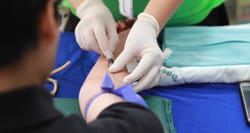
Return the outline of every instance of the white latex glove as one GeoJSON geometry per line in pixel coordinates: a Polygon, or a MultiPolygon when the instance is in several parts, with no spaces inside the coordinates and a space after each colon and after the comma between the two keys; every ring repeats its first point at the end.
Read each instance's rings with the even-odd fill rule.
{"type": "Polygon", "coordinates": [[[82,49],[89,50],[93,50],[109,58],[113,56],[112,52],[113,53],[119,41],[119,37],[117,32],[116,29],[116,24],[111,13],[107,7],[104,4],[102,0],[84,0],[79,6],[77,9],[77,16],[81,19],[77,26],[76,27],[75,32],[76,40],[79,45],[82,49]]]}
{"type": "Polygon", "coordinates": [[[150,15],[145,13],[141,13],[138,17],[129,34],[128,35],[124,48],[122,52],[115,61],[113,65],[110,67],[109,71],[112,72],[117,72],[124,68],[129,62],[133,57],[141,58],[139,63],[137,67],[130,74],[124,78],[124,82],[127,83],[133,83],[137,82],[134,86],[136,92],[153,87],[155,83],[159,81],[159,78],[157,78],[160,72],[160,68],[162,64],[163,60],[164,57],[162,52],[157,43],[157,37],[160,31],[158,22],[157,21],[154,17],[150,15]]]}

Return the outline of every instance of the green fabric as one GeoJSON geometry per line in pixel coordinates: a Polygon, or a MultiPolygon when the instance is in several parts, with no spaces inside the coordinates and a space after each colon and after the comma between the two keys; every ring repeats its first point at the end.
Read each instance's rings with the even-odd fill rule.
{"type": "Polygon", "coordinates": [[[143,96],[144,100],[146,101],[148,105],[150,110],[156,114],[160,120],[163,126],[164,130],[165,133],[176,133],[172,116],[172,104],[171,100],[155,96],[143,96]]]}
{"type": "Polygon", "coordinates": [[[225,1],[223,0],[184,0],[183,4],[180,7],[171,18],[168,22],[167,26],[179,26],[195,24],[200,22],[206,18],[211,11],[212,10],[220,5],[225,1]]]}
{"type": "Polygon", "coordinates": [[[78,103],[78,99],[64,98],[54,98],[54,103],[57,109],[64,113],[67,116],[71,114],[80,114],[80,111],[78,103]]]}
{"type": "Polygon", "coordinates": [[[76,11],[68,1],[69,0],[62,0],[61,5],[62,7],[66,7],[67,8],[75,15],[76,15],[76,11]]]}
{"type": "MultiPolygon", "coordinates": [[[[184,0],[184,1],[177,11],[173,14],[170,20],[168,21],[167,26],[183,26],[188,25],[195,24],[200,22],[207,17],[211,10],[220,5],[225,1],[223,0],[184,0]]],[[[113,15],[116,21],[119,20],[125,19],[119,12],[118,0],[103,0],[106,6],[109,8],[113,15]]],[[[136,16],[141,12],[143,11],[149,0],[133,0],[134,14],[136,16]]],[[[68,0],[63,0],[63,1],[62,5],[71,9],[71,10],[75,15],[75,10],[72,10],[72,8],[68,2],[66,1],[68,0]]]]}
{"type": "MultiPolygon", "coordinates": [[[[156,114],[160,120],[163,126],[164,130],[165,133],[176,133],[176,129],[175,131],[172,115],[172,102],[169,100],[164,98],[153,96],[144,96],[144,98],[148,105],[150,110],[156,114]]],[[[54,103],[57,109],[64,113],[67,116],[71,114],[80,114],[80,112],[78,104],[78,99],[60,98],[54,98],[54,103]]]]}

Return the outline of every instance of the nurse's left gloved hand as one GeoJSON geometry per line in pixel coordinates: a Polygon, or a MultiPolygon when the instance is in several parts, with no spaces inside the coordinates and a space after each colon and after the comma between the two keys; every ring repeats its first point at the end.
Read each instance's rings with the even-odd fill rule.
{"type": "Polygon", "coordinates": [[[117,72],[121,70],[128,64],[131,59],[135,57],[140,58],[140,61],[138,65],[129,75],[124,78],[124,82],[127,83],[132,83],[137,82],[134,86],[136,92],[150,88],[154,86],[159,83],[159,78],[160,68],[163,62],[163,57],[164,59],[163,53],[159,47],[157,41],[157,37],[160,31],[159,25],[157,21],[152,15],[145,13],[141,13],[138,17],[136,21],[128,35],[124,48],[122,52],[115,61],[113,65],[110,67],[109,71],[112,72],[117,72]]]}

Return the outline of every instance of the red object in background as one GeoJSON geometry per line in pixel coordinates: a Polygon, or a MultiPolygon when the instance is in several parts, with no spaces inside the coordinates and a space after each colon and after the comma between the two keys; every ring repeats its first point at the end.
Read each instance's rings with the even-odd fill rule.
{"type": "Polygon", "coordinates": [[[127,20],[122,20],[118,21],[116,26],[117,30],[118,34],[119,33],[127,29],[131,28],[135,21],[135,19],[131,20],[132,19],[125,19],[127,20]]]}

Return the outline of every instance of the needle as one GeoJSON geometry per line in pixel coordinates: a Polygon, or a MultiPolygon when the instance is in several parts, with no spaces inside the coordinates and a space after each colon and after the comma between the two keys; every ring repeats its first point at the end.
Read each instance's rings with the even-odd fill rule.
{"type": "Polygon", "coordinates": [[[109,58],[108,61],[108,63],[109,67],[113,64],[114,60],[113,58],[109,58]]]}
{"type": "Polygon", "coordinates": [[[104,55],[108,61],[109,68],[113,63],[114,61],[112,52],[106,51],[104,54],[104,55]]]}

